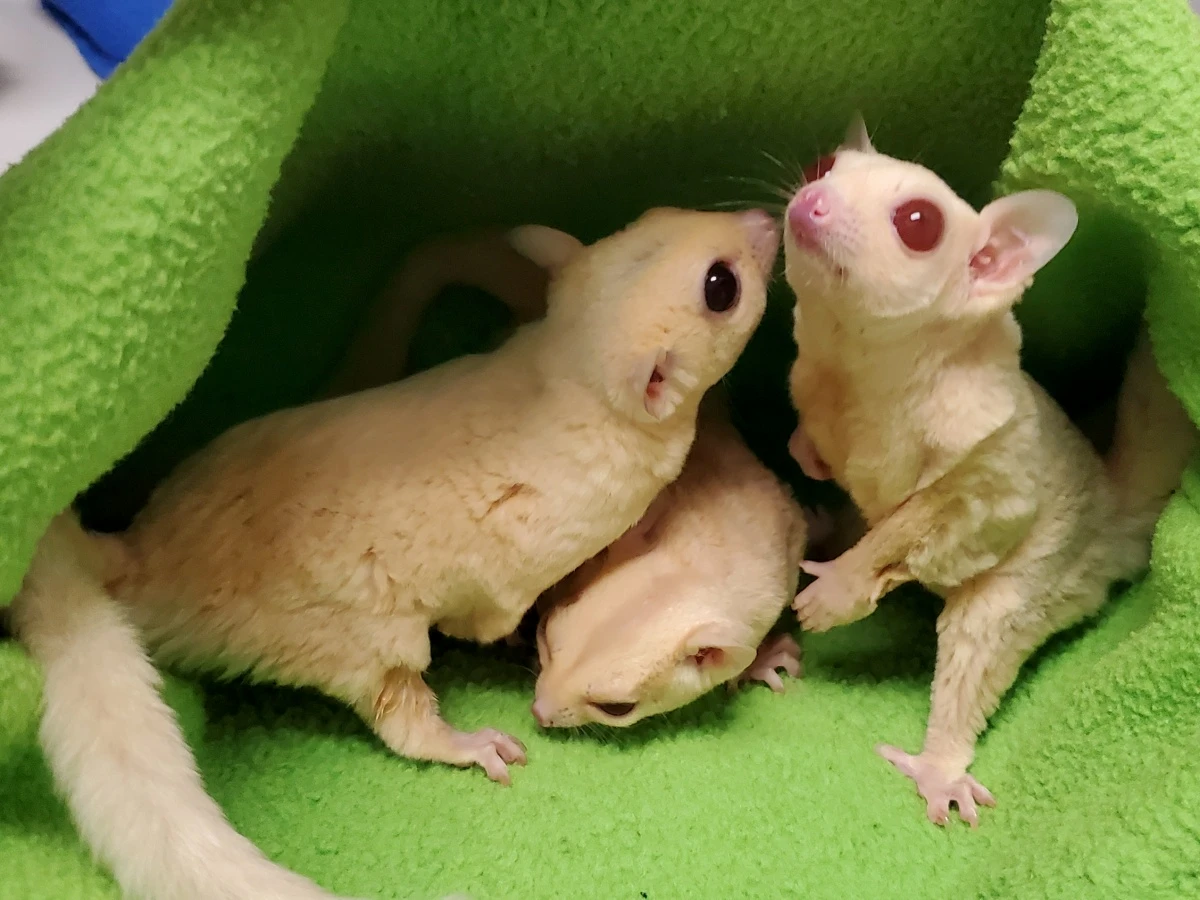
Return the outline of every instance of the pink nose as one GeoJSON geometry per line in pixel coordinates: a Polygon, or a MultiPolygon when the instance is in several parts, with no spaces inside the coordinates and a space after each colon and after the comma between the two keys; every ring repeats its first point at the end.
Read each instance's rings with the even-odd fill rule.
{"type": "Polygon", "coordinates": [[[787,213],[788,226],[797,240],[805,241],[813,239],[830,223],[833,206],[833,200],[828,190],[822,185],[814,183],[803,188],[793,199],[789,205],[787,213]]]}
{"type": "Polygon", "coordinates": [[[548,727],[549,723],[549,709],[544,699],[535,699],[531,707],[531,712],[540,727],[548,727]]]}

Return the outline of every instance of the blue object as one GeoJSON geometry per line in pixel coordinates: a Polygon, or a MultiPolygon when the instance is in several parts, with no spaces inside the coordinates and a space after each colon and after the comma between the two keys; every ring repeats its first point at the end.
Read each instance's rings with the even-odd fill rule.
{"type": "Polygon", "coordinates": [[[137,45],[153,28],[171,4],[171,0],[41,0],[43,8],[72,39],[90,68],[102,79],[108,78],[116,67],[128,57],[137,45]]]}

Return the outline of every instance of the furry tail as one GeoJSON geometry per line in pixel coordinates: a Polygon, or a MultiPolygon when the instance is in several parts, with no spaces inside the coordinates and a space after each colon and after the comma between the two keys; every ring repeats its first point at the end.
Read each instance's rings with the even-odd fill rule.
{"type": "Polygon", "coordinates": [[[1170,390],[1154,360],[1148,333],[1143,328],[1131,355],[1118,399],[1113,440],[1105,462],[1128,536],[1137,548],[1133,569],[1142,568],[1148,563],[1151,541],[1156,523],[1172,493],[1178,487],[1184,470],[1197,446],[1200,434],[1177,398],[1170,390]]]}
{"type": "Polygon", "coordinates": [[[323,393],[327,398],[375,387],[400,379],[405,373],[408,351],[423,312],[442,290],[452,285],[475,287],[498,297],[512,312],[518,324],[534,321],[545,313],[548,271],[517,250],[512,232],[488,231],[433,239],[413,250],[376,300],[365,325],[351,345],[347,355],[323,393]]]}
{"type": "Polygon", "coordinates": [[[12,628],[44,670],[44,710],[39,737],[56,782],[86,843],[112,871],[126,895],[155,900],[334,900],[311,882],[270,862],[250,841],[237,833],[205,790],[175,716],[159,694],[161,680],[119,604],[107,594],[103,582],[119,568],[117,541],[87,534],[70,511],[59,516],[49,527],[11,612],[12,628]]]}

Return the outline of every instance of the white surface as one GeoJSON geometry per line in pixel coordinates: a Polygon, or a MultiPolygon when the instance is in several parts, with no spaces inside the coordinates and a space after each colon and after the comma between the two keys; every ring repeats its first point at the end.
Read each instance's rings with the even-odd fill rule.
{"type": "Polygon", "coordinates": [[[30,150],[56,129],[95,91],[99,81],[87,66],[74,44],[43,11],[38,0],[0,0],[0,173],[18,161],[30,150]]]}

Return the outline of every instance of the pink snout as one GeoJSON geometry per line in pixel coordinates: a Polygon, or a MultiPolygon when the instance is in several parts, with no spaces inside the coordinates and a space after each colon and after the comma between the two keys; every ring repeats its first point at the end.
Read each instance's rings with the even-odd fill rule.
{"type": "Polygon", "coordinates": [[[788,227],[796,241],[802,244],[815,245],[834,219],[835,200],[831,191],[825,186],[819,183],[812,183],[800,190],[790,202],[787,212],[788,227]]]}
{"type": "Polygon", "coordinates": [[[538,725],[542,727],[549,727],[551,710],[544,699],[535,699],[531,707],[531,712],[538,725]]]}

